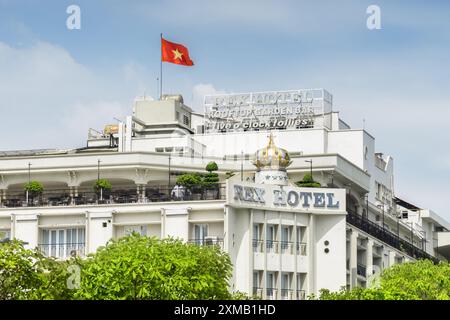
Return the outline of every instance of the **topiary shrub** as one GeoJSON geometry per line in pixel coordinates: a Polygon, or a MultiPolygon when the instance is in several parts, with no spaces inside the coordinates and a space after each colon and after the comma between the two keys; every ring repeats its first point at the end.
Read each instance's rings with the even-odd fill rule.
{"type": "Polygon", "coordinates": [[[29,192],[29,194],[33,197],[40,195],[43,191],[44,189],[43,184],[37,181],[30,181],[29,183],[25,184],[24,189],[24,190],[29,192]]]}
{"type": "Polygon", "coordinates": [[[93,187],[95,192],[99,193],[102,188],[103,190],[104,191],[111,191],[112,187],[111,183],[106,179],[100,179],[95,182],[93,187]]]}
{"type": "Polygon", "coordinates": [[[299,181],[295,183],[298,187],[306,187],[317,188],[321,187],[321,184],[318,182],[314,181],[312,175],[308,173],[307,175],[306,173],[302,180],[299,181]]]}
{"type": "Polygon", "coordinates": [[[194,186],[196,186],[201,185],[202,181],[201,176],[198,174],[184,174],[179,176],[178,175],[176,182],[179,185],[186,186],[184,187],[190,188],[194,186]]]}
{"type": "Polygon", "coordinates": [[[205,171],[207,171],[211,173],[211,172],[216,171],[218,170],[218,166],[216,162],[213,161],[208,163],[205,169],[207,170],[205,171]]]}

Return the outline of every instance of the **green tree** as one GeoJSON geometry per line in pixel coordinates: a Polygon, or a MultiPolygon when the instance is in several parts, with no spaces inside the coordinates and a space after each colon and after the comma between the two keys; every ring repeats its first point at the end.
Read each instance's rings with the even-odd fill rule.
{"type": "Polygon", "coordinates": [[[203,184],[207,187],[216,187],[219,182],[219,178],[218,174],[213,171],[218,171],[218,166],[215,161],[214,163],[213,161],[207,164],[206,168],[205,169],[209,172],[205,174],[203,180],[203,184]]]}
{"type": "Polygon", "coordinates": [[[70,261],[62,262],[46,257],[37,250],[24,249],[23,242],[16,240],[0,243],[0,300],[40,299],[69,299],[71,296],[71,292],[67,287],[65,283],[68,276],[67,267],[70,261]]]}
{"type": "Polygon", "coordinates": [[[394,265],[393,267],[386,269],[381,273],[378,286],[367,288],[355,288],[352,290],[342,290],[338,292],[331,292],[327,290],[321,290],[319,299],[324,300],[450,300],[450,266],[448,262],[442,262],[435,264],[429,260],[420,260],[418,261],[394,265]]]}
{"type": "Polygon", "coordinates": [[[201,185],[202,181],[202,179],[200,175],[198,174],[183,174],[179,176],[178,175],[176,182],[178,184],[189,188],[190,187],[201,185]]]}
{"type": "Polygon", "coordinates": [[[112,186],[109,180],[105,179],[98,179],[100,180],[96,180],[93,187],[95,192],[99,192],[101,188],[102,189],[105,191],[110,191],[112,188],[112,186]]]}
{"type": "Polygon", "coordinates": [[[185,244],[179,240],[169,239],[160,240],[155,238],[144,237],[137,234],[133,234],[115,241],[111,240],[105,247],[99,248],[95,254],[83,261],[80,288],[74,296],[79,299],[228,299],[232,297],[228,291],[228,281],[231,275],[232,266],[228,254],[223,252],[216,246],[199,246],[192,244],[185,244]]]}
{"type": "Polygon", "coordinates": [[[309,187],[316,188],[321,187],[321,184],[318,182],[314,181],[312,175],[308,173],[304,175],[303,179],[295,183],[298,187],[309,187]]]}

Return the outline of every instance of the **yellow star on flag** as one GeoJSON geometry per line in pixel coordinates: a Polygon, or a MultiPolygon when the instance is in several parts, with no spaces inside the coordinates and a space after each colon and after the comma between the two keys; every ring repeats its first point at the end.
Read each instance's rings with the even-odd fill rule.
{"type": "Polygon", "coordinates": [[[182,57],[183,53],[179,52],[177,48],[176,50],[172,50],[172,51],[174,55],[174,59],[178,59],[182,60],[182,57]]]}

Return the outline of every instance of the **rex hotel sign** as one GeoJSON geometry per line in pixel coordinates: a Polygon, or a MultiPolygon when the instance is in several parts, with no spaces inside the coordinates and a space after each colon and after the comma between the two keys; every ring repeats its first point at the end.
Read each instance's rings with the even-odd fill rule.
{"type": "Polygon", "coordinates": [[[229,183],[228,188],[228,201],[230,205],[242,207],[257,207],[263,209],[282,210],[288,210],[290,209],[304,211],[327,211],[330,213],[338,211],[345,211],[345,189],[317,188],[301,188],[289,186],[282,186],[247,183],[229,183]]]}

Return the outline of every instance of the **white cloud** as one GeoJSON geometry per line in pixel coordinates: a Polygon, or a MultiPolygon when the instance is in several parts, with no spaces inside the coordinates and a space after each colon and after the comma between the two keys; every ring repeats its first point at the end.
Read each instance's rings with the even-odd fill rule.
{"type": "Polygon", "coordinates": [[[45,42],[38,42],[27,48],[17,48],[0,42],[0,95],[1,137],[0,150],[8,150],[42,148],[69,148],[85,145],[88,127],[102,128],[105,123],[114,122],[113,117],[118,117],[131,112],[131,104],[134,97],[145,92],[145,69],[132,62],[107,72],[100,73],[77,62],[64,48],[45,42]]]}
{"type": "Polygon", "coordinates": [[[199,84],[198,84],[193,87],[192,94],[193,98],[190,105],[194,110],[198,111],[202,111],[203,109],[203,100],[205,95],[210,95],[224,93],[226,92],[222,90],[218,90],[211,84],[205,84],[201,83],[199,84]]]}

